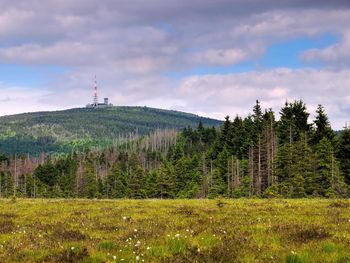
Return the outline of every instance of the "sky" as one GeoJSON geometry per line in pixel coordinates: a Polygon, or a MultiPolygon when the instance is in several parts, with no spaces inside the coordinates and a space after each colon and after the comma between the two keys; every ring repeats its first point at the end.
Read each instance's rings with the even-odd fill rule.
{"type": "Polygon", "coordinates": [[[138,105],[183,111],[219,119],[223,119],[227,114],[234,118],[237,114],[244,117],[251,111],[256,99],[260,100],[263,108],[272,108],[277,114],[285,102],[301,99],[307,104],[307,108],[313,115],[318,104],[322,104],[326,109],[334,129],[341,129],[350,119],[350,0],[181,0],[45,0],[0,0],[0,116],[24,112],[58,110],[84,106],[92,101],[93,82],[96,75],[100,101],[106,96],[115,105],[138,105]]]}

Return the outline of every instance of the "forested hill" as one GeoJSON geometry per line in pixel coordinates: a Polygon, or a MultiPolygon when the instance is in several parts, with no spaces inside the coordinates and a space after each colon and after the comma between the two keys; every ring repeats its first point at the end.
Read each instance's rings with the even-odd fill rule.
{"type": "Polygon", "coordinates": [[[258,100],[251,114],[244,118],[237,116],[233,119],[226,117],[220,128],[204,127],[201,123],[195,128],[184,128],[181,133],[173,130],[159,130],[138,140],[132,140],[106,148],[102,147],[73,152],[69,154],[34,157],[26,156],[0,156],[0,198],[13,196],[30,197],[128,198],[214,198],[222,196],[229,197],[274,197],[297,198],[309,197],[348,198],[350,194],[350,128],[346,128],[337,134],[332,129],[325,109],[319,104],[314,119],[310,122],[306,105],[301,101],[287,103],[281,108],[278,121],[273,110],[262,109],[258,100]]]}
{"type": "Polygon", "coordinates": [[[182,112],[165,110],[145,107],[110,107],[112,108],[98,109],[79,108],[61,111],[27,113],[8,116],[0,117],[0,152],[9,153],[17,153],[22,154],[26,153],[33,154],[44,152],[70,151],[72,145],[84,145],[88,146],[92,144],[104,145],[109,143],[113,140],[129,137],[131,133],[141,135],[148,134],[157,129],[181,129],[188,126],[195,127],[201,121],[204,126],[218,126],[223,122],[216,120],[202,117],[192,114],[182,112]]]}

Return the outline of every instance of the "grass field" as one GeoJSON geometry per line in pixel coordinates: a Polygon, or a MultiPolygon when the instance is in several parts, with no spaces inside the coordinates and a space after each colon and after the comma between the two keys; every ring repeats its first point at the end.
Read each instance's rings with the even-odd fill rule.
{"type": "Polygon", "coordinates": [[[0,200],[0,262],[350,262],[350,202],[338,200],[243,200],[121,200],[115,201],[95,200],[0,200]]]}

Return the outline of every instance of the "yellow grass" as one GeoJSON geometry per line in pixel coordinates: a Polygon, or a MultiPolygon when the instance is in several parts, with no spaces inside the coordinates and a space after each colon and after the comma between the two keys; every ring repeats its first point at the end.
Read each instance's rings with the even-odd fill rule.
{"type": "Polygon", "coordinates": [[[350,262],[350,202],[342,200],[251,200],[247,199],[235,200],[72,200],[4,200],[0,201],[0,262],[350,262]]]}

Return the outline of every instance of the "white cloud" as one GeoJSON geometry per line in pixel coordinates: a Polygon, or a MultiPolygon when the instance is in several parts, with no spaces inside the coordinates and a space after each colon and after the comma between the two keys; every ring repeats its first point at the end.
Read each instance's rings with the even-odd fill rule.
{"type": "Polygon", "coordinates": [[[326,65],[338,67],[346,67],[350,65],[350,31],[345,31],[347,32],[343,32],[343,36],[340,42],[323,49],[313,49],[305,51],[301,56],[306,62],[319,62],[326,63],[326,65]]]}
{"type": "Polygon", "coordinates": [[[223,119],[224,115],[247,114],[256,98],[260,99],[264,107],[272,107],[277,111],[286,99],[302,98],[308,103],[311,110],[318,103],[324,104],[328,110],[335,126],[341,127],[350,112],[347,99],[350,95],[347,90],[349,86],[350,36],[348,29],[350,16],[349,1],[289,1],[271,0],[267,1],[225,0],[216,1],[208,0],[157,0],[113,1],[81,0],[71,1],[1,0],[0,5],[0,60],[1,64],[34,65],[50,65],[66,67],[71,70],[50,78],[45,84],[45,90],[3,87],[7,94],[1,105],[1,115],[24,111],[57,109],[72,106],[84,106],[91,98],[91,86],[95,73],[98,80],[100,97],[108,96],[112,102],[121,105],[143,105],[178,109],[223,119]],[[164,73],[179,71],[184,73],[196,67],[224,67],[247,61],[258,61],[271,44],[301,37],[316,38],[325,34],[341,35],[340,42],[324,49],[310,50],[303,54],[303,58],[309,61],[319,60],[333,68],[320,70],[306,69],[297,70],[285,69],[265,70],[235,74],[215,74],[203,76],[191,76],[182,80],[166,78],[164,73]]]}
{"type": "Polygon", "coordinates": [[[274,69],[265,71],[234,74],[220,75],[193,76],[183,80],[179,88],[179,95],[187,103],[182,107],[188,111],[196,111],[206,113],[207,116],[218,117],[221,113],[221,119],[227,114],[234,116],[237,114],[241,115],[245,115],[250,112],[255,100],[258,99],[262,102],[262,106],[266,108],[273,108],[277,114],[286,100],[293,101],[291,100],[303,99],[307,104],[309,111],[316,109],[317,105],[321,104],[325,106],[331,121],[335,128],[340,128],[344,126],[345,122],[350,121],[350,107],[348,107],[348,99],[350,95],[350,70],[335,71],[325,70],[303,69],[298,70],[284,69],[274,69]],[[211,116],[211,112],[216,113],[211,116]]]}
{"type": "Polygon", "coordinates": [[[199,52],[194,54],[189,58],[191,63],[203,65],[218,66],[228,66],[242,61],[246,59],[247,55],[243,50],[230,48],[232,49],[210,49],[203,52],[199,52]]]}
{"type": "Polygon", "coordinates": [[[51,105],[44,102],[43,98],[49,94],[49,91],[45,90],[29,88],[17,87],[5,87],[2,85],[0,85],[1,92],[4,96],[0,102],[0,116],[13,114],[20,113],[38,111],[44,111],[55,110],[59,108],[59,105],[51,105]]]}

